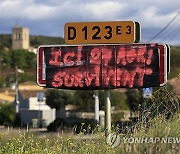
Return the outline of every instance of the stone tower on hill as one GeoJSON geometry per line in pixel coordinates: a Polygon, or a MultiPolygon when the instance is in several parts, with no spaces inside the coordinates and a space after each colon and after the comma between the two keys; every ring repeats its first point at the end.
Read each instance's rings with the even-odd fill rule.
{"type": "Polygon", "coordinates": [[[12,30],[12,49],[29,49],[29,30],[28,28],[24,28],[17,26],[15,27],[13,27],[12,30]]]}

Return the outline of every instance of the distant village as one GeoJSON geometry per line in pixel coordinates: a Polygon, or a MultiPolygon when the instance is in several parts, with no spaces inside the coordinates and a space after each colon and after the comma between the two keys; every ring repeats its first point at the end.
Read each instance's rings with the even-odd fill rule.
{"type": "MultiPolygon", "coordinates": [[[[20,116],[22,126],[26,126],[30,125],[34,128],[42,127],[46,128],[48,126],[57,119],[61,119],[68,124],[72,124],[78,122],[83,122],[83,118],[84,119],[94,120],[95,116],[93,111],[88,112],[86,111],[78,111],[76,105],[68,104],[62,107],[57,110],[51,107],[46,104],[46,95],[47,89],[38,86],[36,82],[29,81],[22,83],[18,83],[18,73],[25,73],[21,70],[16,68],[16,76],[13,77],[16,78],[16,82],[9,87],[4,88],[0,89],[0,102],[4,104],[13,104],[17,114],[20,116]]],[[[29,29],[22,27],[16,26],[12,28],[12,50],[27,50],[36,54],[37,49],[30,45],[30,38],[29,29]]],[[[111,111],[113,117],[117,115],[117,119],[120,121],[131,122],[132,119],[137,119],[139,113],[128,110],[116,109],[113,105],[111,111]]],[[[104,127],[105,112],[102,110],[100,110],[99,115],[99,124],[104,127]]],[[[170,84],[177,88],[176,92],[178,96],[180,91],[178,86],[172,84],[179,84],[179,80],[176,78],[169,81],[170,84]]],[[[126,93],[127,89],[119,89],[117,90],[123,93],[126,93]]]]}
{"type": "MultiPolygon", "coordinates": [[[[46,104],[46,99],[45,95],[46,89],[42,88],[44,87],[39,87],[36,83],[32,82],[27,82],[23,83],[19,83],[18,85],[14,84],[11,87],[7,88],[0,89],[0,102],[3,102],[4,104],[13,103],[17,113],[19,114],[22,125],[32,125],[34,128],[39,127],[46,127],[56,119],[59,118],[63,119],[65,122],[71,124],[76,122],[77,121],[81,121],[81,119],[94,119],[94,112],[80,112],[75,111],[77,107],[74,105],[67,105],[63,108],[62,108],[57,111],[55,110],[57,109],[52,109],[47,105],[46,104]]],[[[30,29],[22,27],[16,26],[12,28],[12,49],[16,50],[20,49],[24,49],[35,53],[36,55],[36,49],[35,48],[30,46],[29,34],[29,30],[30,29]]],[[[123,120],[130,120],[134,115],[128,111],[121,111],[123,114],[123,120]]],[[[104,111],[100,111],[100,119],[99,123],[104,126],[104,111]]],[[[20,69],[16,72],[18,73],[22,73],[20,69]]],[[[118,111],[111,111],[115,113],[118,111]]]]}
{"type": "MultiPolygon", "coordinates": [[[[14,84],[10,87],[5,89],[0,89],[0,102],[7,103],[14,103],[16,110],[16,112],[20,115],[21,123],[24,124],[31,124],[35,127],[38,127],[38,125],[44,126],[44,127],[48,126],[51,122],[55,120],[55,109],[51,109],[45,102],[45,96],[43,95],[42,101],[38,101],[38,96],[36,96],[40,93],[45,93],[45,89],[41,87],[37,86],[37,84],[33,82],[27,82],[25,83],[18,84],[18,85],[14,84]]],[[[34,47],[30,47],[29,33],[29,29],[28,28],[20,27],[18,25],[12,28],[12,49],[16,50],[19,49],[23,49],[27,50],[36,54],[36,50],[34,47]]],[[[22,73],[20,69],[19,70],[18,68],[17,73],[22,73]]]]}

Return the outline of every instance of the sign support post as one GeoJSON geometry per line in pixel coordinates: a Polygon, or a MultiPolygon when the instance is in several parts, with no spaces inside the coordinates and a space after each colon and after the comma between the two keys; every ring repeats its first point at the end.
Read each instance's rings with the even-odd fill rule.
{"type": "Polygon", "coordinates": [[[99,101],[98,94],[98,90],[95,90],[94,92],[95,106],[95,124],[99,124],[99,101]]]}
{"type": "Polygon", "coordinates": [[[106,136],[110,133],[111,129],[111,109],[110,94],[110,90],[105,90],[105,134],[106,136]]]}
{"type": "Polygon", "coordinates": [[[15,73],[16,83],[15,87],[16,99],[16,105],[15,103],[16,107],[16,112],[18,115],[19,111],[19,103],[18,90],[18,68],[16,65],[15,69],[15,73]]]}
{"type": "Polygon", "coordinates": [[[41,103],[43,102],[44,94],[43,92],[38,92],[37,95],[39,105],[38,116],[38,126],[40,129],[42,119],[40,118],[42,118],[41,115],[41,103]]]}

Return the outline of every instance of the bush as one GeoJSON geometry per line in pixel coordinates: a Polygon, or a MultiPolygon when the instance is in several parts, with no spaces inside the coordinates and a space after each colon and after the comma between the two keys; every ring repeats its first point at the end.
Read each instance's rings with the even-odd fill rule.
{"type": "Polygon", "coordinates": [[[55,119],[52,123],[50,123],[48,127],[47,126],[48,131],[54,131],[55,132],[60,129],[64,129],[65,123],[65,121],[63,120],[64,119],[59,118],[55,119]]]}
{"type": "Polygon", "coordinates": [[[78,122],[76,122],[72,124],[67,124],[62,118],[58,118],[51,123],[49,125],[47,128],[48,131],[51,132],[56,132],[62,130],[64,130],[66,127],[66,130],[72,130],[72,128],[74,132],[78,134],[80,133],[87,134],[92,133],[95,129],[95,120],[93,119],[77,119],[78,122]]]}
{"type": "Polygon", "coordinates": [[[4,80],[3,77],[0,76],[0,88],[2,88],[4,84],[4,80]]]}
{"type": "Polygon", "coordinates": [[[75,133],[79,134],[80,133],[85,134],[89,134],[96,131],[95,128],[96,124],[95,126],[95,120],[93,119],[81,119],[83,120],[78,120],[81,122],[77,122],[72,125],[75,133]]]}
{"type": "Polygon", "coordinates": [[[16,119],[16,115],[14,106],[12,105],[14,104],[3,105],[5,104],[0,104],[0,124],[2,125],[7,124],[12,126],[14,123],[16,119]]]}
{"type": "Polygon", "coordinates": [[[11,50],[5,51],[1,50],[0,53],[0,57],[2,57],[2,67],[5,71],[5,69],[14,68],[17,66],[19,67],[17,68],[24,69],[35,69],[36,67],[36,55],[33,53],[26,50],[11,50]]]}

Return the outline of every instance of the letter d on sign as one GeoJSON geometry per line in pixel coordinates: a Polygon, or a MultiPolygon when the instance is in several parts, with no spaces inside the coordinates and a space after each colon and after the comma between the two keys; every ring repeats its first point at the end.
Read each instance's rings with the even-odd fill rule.
{"type": "Polygon", "coordinates": [[[68,40],[74,40],[76,37],[76,29],[73,27],[68,27],[68,40]],[[72,36],[71,34],[72,31],[72,36]]]}

